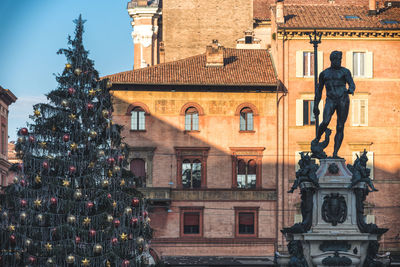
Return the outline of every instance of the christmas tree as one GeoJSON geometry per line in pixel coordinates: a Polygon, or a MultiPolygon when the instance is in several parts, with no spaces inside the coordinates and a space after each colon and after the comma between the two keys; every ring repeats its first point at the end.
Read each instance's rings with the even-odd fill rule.
{"type": "Polygon", "coordinates": [[[47,95],[49,102],[34,105],[33,123],[19,130],[16,150],[23,163],[17,165],[14,183],[5,189],[0,215],[0,266],[148,266],[150,257],[149,244],[151,233],[145,200],[141,194],[133,188],[133,177],[124,167],[127,163],[127,146],[121,141],[120,132],[122,127],[112,122],[112,103],[109,91],[110,81],[100,80],[92,60],[88,59],[88,52],[83,48],[82,38],[84,22],[80,15],[76,22],[75,38],[68,37],[69,48],[59,50],[58,54],[66,55],[67,63],[62,73],[57,75],[58,87],[47,95]]]}

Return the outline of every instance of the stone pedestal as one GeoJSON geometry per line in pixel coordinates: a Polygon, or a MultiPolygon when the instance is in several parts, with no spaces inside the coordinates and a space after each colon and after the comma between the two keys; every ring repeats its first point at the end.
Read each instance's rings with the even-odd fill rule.
{"type": "Polygon", "coordinates": [[[279,266],[291,266],[289,260],[303,262],[299,265],[292,266],[305,266],[305,260],[309,266],[323,267],[321,266],[340,266],[363,267],[366,259],[371,241],[377,244],[378,234],[362,233],[358,227],[357,218],[357,199],[353,188],[367,189],[367,185],[363,182],[361,182],[351,188],[352,174],[346,165],[344,159],[320,159],[320,166],[316,172],[319,184],[319,189],[309,182],[304,182],[300,184],[301,189],[308,188],[314,191],[312,207],[312,225],[310,230],[304,233],[296,233],[288,228],[283,231],[289,244],[288,246],[291,256],[278,256],[276,260],[279,266]]]}

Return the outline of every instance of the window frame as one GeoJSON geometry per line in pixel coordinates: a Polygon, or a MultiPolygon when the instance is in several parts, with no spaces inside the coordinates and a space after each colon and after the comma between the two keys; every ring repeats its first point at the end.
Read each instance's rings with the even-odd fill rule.
{"type": "Polygon", "coordinates": [[[184,119],[185,124],[184,128],[185,132],[198,132],[199,130],[199,116],[200,114],[198,109],[194,106],[189,106],[185,111],[185,121],[184,119]],[[186,123],[188,116],[190,119],[190,129],[187,128],[187,123],[186,123]],[[197,124],[195,125],[195,120],[194,115],[197,114],[197,124]],[[190,114],[188,111],[191,109],[195,110],[195,112],[190,111],[190,114]],[[194,128],[196,128],[195,126],[197,126],[197,129],[194,128]]]}
{"type": "MultiPolygon", "coordinates": [[[[303,126],[315,126],[316,120],[316,119],[313,112],[313,108],[315,104],[314,100],[310,100],[304,99],[303,102],[303,126]],[[307,124],[305,119],[306,117],[305,110],[306,112],[306,105],[307,107],[307,124]],[[314,121],[312,124],[312,116],[314,116],[314,121]]],[[[324,110],[319,111],[322,113],[323,111],[324,110]]]]}
{"type": "Polygon", "coordinates": [[[254,112],[251,108],[246,106],[247,107],[243,107],[240,111],[239,118],[239,131],[242,132],[254,132],[254,112]],[[249,118],[248,114],[251,114],[251,129],[249,129],[249,118]],[[244,121],[244,123],[245,129],[242,129],[242,121],[244,121]],[[243,117],[242,113],[246,115],[243,117]]]}
{"type": "Polygon", "coordinates": [[[144,171],[145,175],[142,179],[142,183],[141,185],[137,185],[135,180],[135,186],[138,187],[146,187],[147,179],[147,164],[148,166],[146,159],[144,158],[137,157],[135,158],[130,159],[129,164],[130,169],[131,173],[135,175],[135,178],[140,178],[140,176],[136,177],[136,176],[133,171],[133,168],[132,164],[134,160],[139,160],[143,161],[144,165],[144,171]]]}
{"type": "Polygon", "coordinates": [[[303,51],[303,77],[310,78],[310,77],[314,77],[314,52],[310,51],[303,51]],[[307,73],[306,70],[306,60],[304,59],[307,59],[308,66],[307,73]]]}
{"type": "Polygon", "coordinates": [[[184,188],[182,181],[182,165],[184,160],[188,160],[192,162],[197,159],[201,162],[201,184],[200,188],[206,188],[207,186],[207,162],[208,152],[211,147],[174,147],[177,163],[177,188],[188,190],[198,190],[199,188],[184,188]]]}
{"type": "Polygon", "coordinates": [[[139,106],[135,106],[130,112],[131,114],[130,131],[146,131],[146,112],[143,108],[139,106]],[[133,114],[136,113],[136,129],[133,128],[133,114]],[[141,127],[141,117],[143,120],[143,129],[139,128],[141,127]]]}
{"type": "Polygon", "coordinates": [[[247,238],[252,237],[257,239],[259,230],[258,232],[259,211],[259,207],[234,207],[235,211],[235,237],[238,238],[247,238]],[[241,213],[253,213],[254,215],[254,233],[252,234],[243,234],[239,233],[239,214],[241,213]]]}
{"type": "Polygon", "coordinates": [[[353,67],[352,72],[353,70],[353,77],[359,78],[363,78],[366,77],[366,52],[362,51],[353,51],[352,55],[353,67]],[[356,67],[355,61],[357,61],[358,66],[357,73],[355,68],[356,67]],[[360,59],[362,58],[362,60],[360,59]],[[361,56],[362,54],[362,57],[361,56]]]}
{"type": "Polygon", "coordinates": [[[358,127],[363,127],[368,126],[368,99],[366,98],[354,98],[351,100],[352,112],[352,117],[351,126],[358,127]],[[362,101],[366,101],[364,103],[365,108],[364,115],[364,123],[361,123],[362,116],[361,111],[362,109],[361,104],[362,101]],[[358,108],[358,111],[355,110],[358,108]],[[358,118],[355,117],[358,115],[358,118]],[[358,102],[358,104],[355,103],[358,102]]]}
{"type": "Polygon", "coordinates": [[[232,188],[242,190],[249,190],[260,189],[262,186],[262,163],[263,151],[266,149],[263,147],[229,147],[232,152],[232,188]],[[238,171],[238,164],[239,160],[243,160],[248,163],[250,160],[254,160],[256,164],[256,184],[255,188],[242,188],[238,187],[237,181],[238,171]]]}
{"type": "Polygon", "coordinates": [[[203,237],[203,227],[204,221],[203,217],[204,211],[204,207],[180,207],[180,237],[183,238],[191,238],[196,237],[194,238],[203,237]],[[199,232],[198,234],[194,234],[184,233],[184,217],[185,213],[199,213],[199,232]]]}

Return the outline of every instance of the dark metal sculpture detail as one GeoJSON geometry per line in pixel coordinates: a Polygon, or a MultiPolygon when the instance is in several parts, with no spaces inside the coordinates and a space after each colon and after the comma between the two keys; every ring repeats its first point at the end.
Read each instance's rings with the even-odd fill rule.
{"type": "Polygon", "coordinates": [[[293,193],[296,188],[300,186],[301,200],[301,204],[302,222],[294,224],[292,227],[281,230],[282,233],[302,233],[306,232],[311,229],[312,223],[313,197],[314,191],[315,193],[315,188],[319,188],[318,179],[316,175],[316,170],[317,172],[319,166],[312,161],[311,157],[307,154],[300,152],[301,158],[299,162],[300,168],[296,173],[296,179],[294,183],[288,193],[293,193]]]}
{"type": "Polygon", "coordinates": [[[347,207],[346,202],[344,197],[338,193],[331,193],[331,194],[324,197],[324,201],[322,207],[322,217],[325,222],[332,223],[332,226],[336,226],[338,223],[342,223],[346,220],[347,214],[347,207]]]}
{"type": "Polygon", "coordinates": [[[349,258],[344,256],[340,257],[338,251],[335,251],[334,256],[330,256],[322,260],[322,264],[325,266],[349,266],[352,264],[352,260],[349,258]]]}
{"type": "Polygon", "coordinates": [[[336,110],[337,116],[337,122],[335,139],[333,157],[335,158],[339,158],[337,154],[340,148],[344,134],[344,125],[347,119],[349,108],[349,94],[354,94],[355,86],[350,70],[341,66],[342,52],[338,51],[333,51],[330,56],[331,66],[323,71],[319,76],[319,85],[315,92],[314,107],[313,112],[316,118],[320,112],[318,106],[322,96],[323,87],[325,86],[326,90],[326,103],[323,112],[323,121],[318,127],[316,137],[313,142],[318,143],[329,124],[333,114],[336,110]],[[348,84],[348,89],[346,88],[346,84],[348,84]]]}
{"type": "Polygon", "coordinates": [[[351,244],[350,244],[346,241],[338,241],[332,240],[334,241],[329,240],[331,241],[324,241],[319,247],[320,250],[324,252],[331,251],[347,251],[351,249],[351,244]]]}
{"type": "Polygon", "coordinates": [[[348,169],[352,172],[352,176],[351,185],[348,187],[351,188],[355,186],[361,182],[365,182],[371,189],[373,191],[378,191],[374,186],[371,179],[370,178],[370,169],[366,167],[366,164],[368,160],[367,153],[365,149],[363,153],[360,158],[357,154],[357,159],[355,160],[354,165],[350,165],[350,164],[347,165],[348,169]]]}
{"type": "Polygon", "coordinates": [[[384,266],[383,263],[376,260],[378,251],[379,249],[379,245],[378,241],[369,241],[367,252],[367,255],[363,265],[363,267],[379,267],[384,266]]]}
{"type": "Polygon", "coordinates": [[[337,164],[335,163],[333,163],[328,166],[328,170],[330,174],[338,174],[339,170],[339,168],[337,164]]]}
{"type": "Polygon", "coordinates": [[[319,142],[319,140],[318,139],[314,139],[311,143],[311,150],[312,154],[311,157],[314,158],[323,159],[327,158],[327,156],[325,152],[323,151],[329,144],[330,136],[332,132],[328,127],[325,132],[325,139],[323,142],[319,142]]]}
{"type": "Polygon", "coordinates": [[[292,240],[287,245],[290,256],[291,255],[288,267],[308,267],[308,265],[306,259],[304,258],[303,249],[301,241],[297,240],[292,240]]]}

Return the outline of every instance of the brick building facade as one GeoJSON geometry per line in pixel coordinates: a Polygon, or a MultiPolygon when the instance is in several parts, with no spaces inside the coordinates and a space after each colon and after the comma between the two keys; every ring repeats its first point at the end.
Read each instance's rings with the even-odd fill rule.
{"type": "MultiPolygon", "coordinates": [[[[326,0],[288,0],[276,2],[269,0],[227,1],[145,1],[133,0],[128,5],[128,11],[132,18],[135,59],[135,70],[107,76],[113,81],[114,120],[125,125],[124,135],[131,148],[131,169],[138,177],[144,177],[140,183],[152,204],[152,225],[155,230],[153,246],[158,255],[171,262],[201,263],[205,265],[218,262],[216,258],[205,259],[201,256],[222,256],[224,260],[217,264],[228,265],[247,256],[240,264],[253,264],[261,257],[272,256],[274,250],[285,250],[285,242],[279,230],[300,220],[299,195],[286,193],[293,181],[300,151],[309,151],[309,143],[314,137],[315,129],[312,109],[314,96],[313,65],[313,49],[306,34],[316,29],[322,32],[322,42],[319,47],[318,58],[319,71],[330,66],[329,55],[335,49],[343,51],[342,65],[351,70],[356,86],[345,128],[345,137],[339,154],[352,164],[356,154],[366,148],[369,152],[369,163],[376,186],[380,191],[369,196],[366,212],[366,220],[391,229],[383,237],[381,249],[395,253],[400,251],[400,229],[396,222],[400,215],[400,199],[396,193],[400,188],[399,84],[400,78],[396,70],[400,48],[400,10],[398,1],[368,1],[326,0]],[[220,9],[226,9],[230,16],[219,16],[220,9]],[[220,46],[216,43],[204,48],[213,39],[218,39],[220,46]]],[[[328,154],[332,153],[333,140],[327,150],[328,154]]],[[[335,131],[334,119],[330,127],[335,131]]]]}

